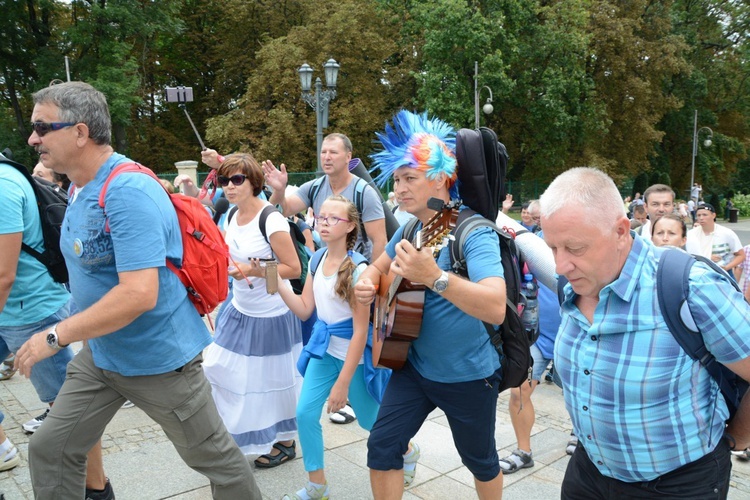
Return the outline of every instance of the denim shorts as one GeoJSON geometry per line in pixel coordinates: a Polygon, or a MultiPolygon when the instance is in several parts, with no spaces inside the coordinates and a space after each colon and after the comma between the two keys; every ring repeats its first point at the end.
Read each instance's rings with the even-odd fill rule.
{"type": "Polygon", "coordinates": [[[540,381],[543,374],[549,364],[551,360],[544,357],[540,349],[534,344],[530,347],[530,351],[534,362],[532,371],[532,375],[531,379],[536,381],[540,381]]]}
{"type": "MultiPolygon", "coordinates": [[[[73,350],[68,346],[53,356],[39,362],[33,366],[30,379],[41,401],[45,403],[50,403],[54,401],[65,380],[67,364],[73,357],[73,350]]],[[[0,326],[0,361],[4,359],[12,352],[17,352],[24,343],[36,333],[46,329],[68,317],[70,313],[70,302],[51,315],[40,321],[28,325],[11,327],[12,326],[0,326]]]]}

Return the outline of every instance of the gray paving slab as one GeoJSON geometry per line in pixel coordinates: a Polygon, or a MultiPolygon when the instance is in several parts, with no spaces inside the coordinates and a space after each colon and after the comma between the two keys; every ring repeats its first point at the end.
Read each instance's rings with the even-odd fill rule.
{"type": "MultiPolygon", "coordinates": [[[[202,500],[211,498],[207,479],[184,465],[159,427],[137,408],[120,410],[108,427],[103,437],[105,468],[112,481],[119,500],[142,500],[161,499],[202,500]]],[[[543,383],[536,389],[533,397],[537,417],[532,432],[532,448],[535,458],[536,466],[504,477],[504,499],[530,500],[558,498],[561,483],[569,458],[564,451],[570,431],[570,422],[564,407],[560,390],[551,384],[543,383]]],[[[404,494],[404,499],[476,499],[472,476],[462,464],[455,449],[445,417],[441,411],[431,413],[416,437],[422,451],[415,482],[404,494]]],[[[356,424],[337,425],[328,421],[327,414],[320,416],[324,432],[326,471],[333,499],[370,499],[369,473],[366,467],[366,441],[368,433],[356,424]]],[[[21,452],[22,462],[16,469],[0,473],[0,492],[4,492],[7,500],[33,499],[27,457],[29,436],[22,432],[20,425],[43,409],[29,381],[17,376],[0,383],[0,406],[6,415],[3,427],[21,452]]],[[[285,493],[295,491],[303,485],[306,479],[302,458],[272,470],[253,469],[265,500],[278,499],[285,493]]],[[[502,394],[498,402],[496,435],[499,455],[504,456],[515,448],[515,438],[508,413],[508,394],[502,394]]],[[[729,499],[736,500],[750,498],[750,463],[733,459],[733,470],[729,499]]],[[[304,450],[298,447],[298,456],[303,456],[304,450]]]]}

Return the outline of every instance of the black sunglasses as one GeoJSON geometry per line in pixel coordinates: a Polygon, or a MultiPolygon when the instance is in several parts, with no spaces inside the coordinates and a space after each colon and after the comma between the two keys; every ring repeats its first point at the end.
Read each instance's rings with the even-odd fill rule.
{"type": "Polygon", "coordinates": [[[220,186],[224,187],[228,186],[229,182],[236,186],[239,186],[243,184],[247,178],[247,176],[243,174],[236,174],[229,177],[221,176],[221,175],[217,177],[217,181],[220,186]]]}
{"type": "Polygon", "coordinates": [[[77,123],[69,122],[56,122],[48,123],[39,121],[31,122],[32,129],[36,132],[38,136],[43,137],[48,133],[52,131],[56,131],[66,127],[74,126],[77,123]]]}

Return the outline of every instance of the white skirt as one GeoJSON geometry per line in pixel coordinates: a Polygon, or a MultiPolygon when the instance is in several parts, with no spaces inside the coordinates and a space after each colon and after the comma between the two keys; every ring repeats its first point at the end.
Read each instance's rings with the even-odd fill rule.
{"type": "Polygon", "coordinates": [[[279,316],[267,318],[253,318],[240,313],[228,301],[218,319],[214,341],[205,351],[203,365],[206,376],[212,387],[212,395],[223,422],[245,455],[259,455],[271,452],[273,443],[295,439],[297,433],[296,408],[302,384],[302,378],[295,366],[303,345],[299,319],[290,311],[279,316]]]}

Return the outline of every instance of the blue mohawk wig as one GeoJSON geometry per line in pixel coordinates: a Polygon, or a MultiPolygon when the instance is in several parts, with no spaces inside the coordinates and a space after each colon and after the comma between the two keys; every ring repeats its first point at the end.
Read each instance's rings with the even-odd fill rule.
{"type": "Polygon", "coordinates": [[[457,178],[455,152],[455,130],[448,124],[436,118],[429,119],[427,112],[418,114],[402,109],[393,117],[393,125],[386,123],[385,131],[375,133],[383,149],[371,155],[373,162],[372,172],[376,170],[381,171],[374,180],[382,187],[398,168],[403,167],[415,168],[424,171],[428,179],[434,180],[441,172],[450,179],[447,187],[452,188],[457,178]]]}

